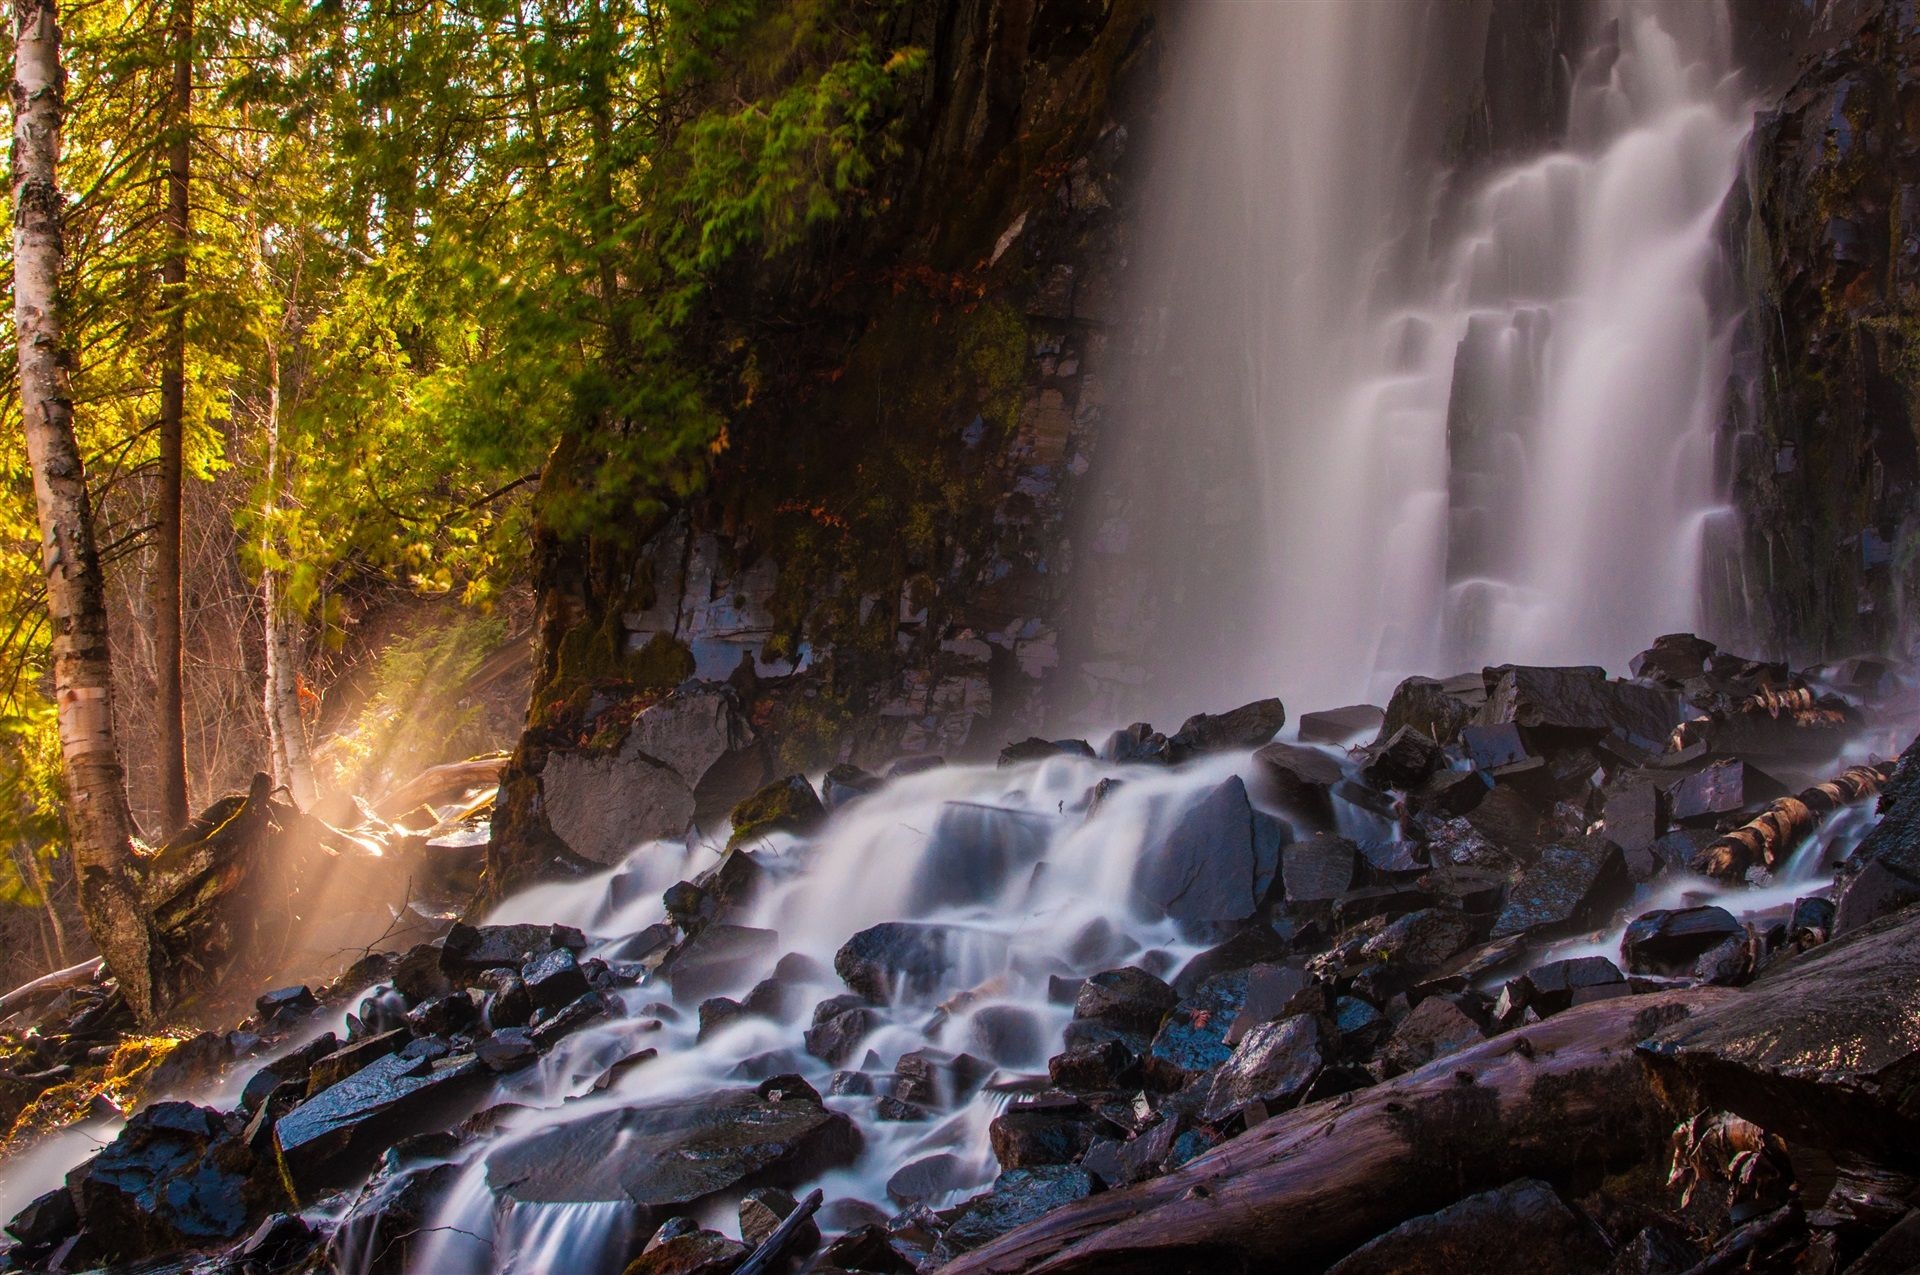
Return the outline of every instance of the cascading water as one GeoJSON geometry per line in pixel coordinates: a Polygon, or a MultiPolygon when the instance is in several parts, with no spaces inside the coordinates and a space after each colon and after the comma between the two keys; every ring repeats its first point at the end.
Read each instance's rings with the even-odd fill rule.
{"type": "Polygon", "coordinates": [[[1735,176],[1749,113],[1729,73],[1724,14],[1717,4],[1628,0],[1597,6],[1566,86],[1564,140],[1539,156],[1481,176],[1453,171],[1445,129],[1471,94],[1485,36],[1469,6],[1302,1],[1286,5],[1220,4],[1194,8],[1151,182],[1137,295],[1144,309],[1106,488],[1093,518],[1084,643],[1096,714],[1176,717],[1199,704],[1274,693],[1326,703],[1382,696],[1407,673],[1445,674],[1491,661],[1623,663],[1649,633],[1699,627],[1703,536],[1716,511],[1713,450],[1727,372],[1731,317],[1715,305],[1718,211],[1735,176]],[[1100,680],[1132,657],[1145,668],[1131,679],[1100,680]]]}

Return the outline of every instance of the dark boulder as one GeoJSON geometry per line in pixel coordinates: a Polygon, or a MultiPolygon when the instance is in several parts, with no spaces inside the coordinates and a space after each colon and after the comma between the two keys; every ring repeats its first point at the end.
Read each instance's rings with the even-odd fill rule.
{"type": "Polygon", "coordinates": [[[1622,940],[1622,951],[1629,969],[1637,973],[1663,975],[1687,975],[1701,956],[1731,938],[1744,937],[1744,927],[1731,913],[1717,906],[1702,906],[1671,910],[1655,910],[1637,917],[1627,928],[1622,940]]]}
{"type": "Polygon", "coordinates": [[[1198,714],[1189,718],[1168,741],[1169,756],[1175,763],[1211,753],[1254,749],[1266,743],[1286,725],[1286,714],[1282,702],[1275,697],[1247,704],[1220,715],[1198,714]]]}
{"type": "Polygon", "coordinates": [[[307,1078],[307,1095],[317,1094],[354,1074],[378,1059],[397,1053],[412,1042],[412,1032],[403,1027],[376,1035],[361,1037],[324,1055],[313,1063],[307,1078]]]}
{"type": "Polygon", "coordinates": [[[1481,938],[1484,924],[1453,908],[1434,907],[1421,909],[1399,917],[1365,942],[1361,949],[1363,958],[1390,963],[1407,971],[1424,971],[1440,964],[1481,938]]]}
{"type": "Polygon", "coordinates": [[[715,1231],[696,1229],[649,1244],[625,1269],[622,1275],[729,1275],[745,1261],[750,1251],[747,1246],[715,1231]]]}
{"type": "Polygon", "coordinates": [[[1385,710],[1375,743],[1384,741],[1403,728],[1412,727],[1443,746],[1454,742],[1464,726],[1473,721],[1485,699],[1485,689],[1480,677],[1468,676],[1441,681],[1418,676],[1405,679],[1395,690],[1385,710]]]}
{"type": "Polygon", "coordinates": [[[336,1052],[340,1045],[333,1033],[329,1032],[304,1045],[289,1051],[254,1073],[243,1087],[240,1097],[240,1109],[250,1114],[257,1110],[268,1094],[283,1083],[296,1082],[304,1087],[318,1061],[336,1052]]]}
{"type": "Polygon", "coordinates": [[[778,832],[804,835],[813,831],[825,820],[826,810],[811,784],[804,775],[794,774],[765,786],[736,805],[730,815],[732,829],[728,848],[778,832]]]}
{"type": "Polygon", "coordinates": [[[1209,979],[1217,975],[1285,961],[1291,955],[1292,945],[1273,926],[1256,921],[1239,930],[1223,941],[1197,954],[1181,967],[1173,980],[1174,991],[1182,996],[1190,994],[1209,979]]]}
{"type": "Polygon", "coordinates": [[[1297,1014],[1278,1021],[1261,1024],[1248,1031],[1213,1078],[1202,1115],[1208,1122],[1220,1122],[1259,1104],[1264,1114],[1293,1105],[1312,1083],[1326,1062],[1328,1040],[1320,1018],[1312,1014],[1297,1014]]]}
{"type": "Polygon", "coordinates": [[[794,1186],[853,1160],[859,1149],[859,1135],[846,1116],[826,1110],[805,1094],[787,1094],[776,1102],[751,1089],[721,1091],[696,1100],[594,1112],[500,1147],[486,1157],[486,1177],[493,1190],[508,1200],[531,1203],[618,1202],[633,1206],[637,1225],[648,1229],[719,1194],[760,1185],[794,1186]]]}
{"type": "Polygon", "coordinates": [[[1449,1055],[1480,1041],[1486,1035],[1481,1025],[1456,996],[1435,995],[1423,998],[1395,1028],[1381,1056],[1390,1075],[1414,1070],[1437,1058],[1449,1055]]]}
{"type": "Polygon", "coordinates": [[[522,968],[521,977],[534,1010],[551,1011],[576,999],[589,990],[589,983],[573,952],[561,946],[536,958],[522,968]]]}
{"type": "Polygon", "coordinates": [[[1254,815],[1243,781],[1235,775],[1189,805],[1162,836],[1146,846],[1135,868],[1134,889],[1156,909],[1198,931],[1247,919],[1266,901],[1277,877],[1281,847],[1272,838],[1256,836],[1254,815]]]}
{"type": "Polygon", "coordinates": [[[1622,850],[1614,841],[1601,837],[1589,837],[1548,847],[1512,886],[1505,904],[1494,923],[1491,935],[1494,939],[1516,934],[1548,934],[1570,932],[1596,923],[1624,899],[1631,885],[1622,850]]]}
{"type": "Polygon", "coordinates": [[[1110,1135],[1118,1131],[1079,1099],[1056,1095],[1043,1095],[1033,1098],[1017,1099],[990,1123],[989,1134],[993,1154],[1004,1170],[1072,1163],[1087,1150],[1096,1136],[1110,1135]]]}
{"type": "Polygon", "coordinates": [[[1700,1108],[1730,1110],[1789,1140],[1893,1164],[1910,1164],[1920,1122],[1912,1097],[1913,1076],[1920,1074],[1920,1041],[1914,1032],[1913,988],[1920,979],[1920,909],[1906,909],[1775,966],[1747,988],[1684,1023],[1653,1035],[1642,1052],[1668,1082],[1685,1084],[1700,1108]]]}
{"type": "Polygon", "coordinates": [[[1467,1271],[1525,1270],[1536,1275],[1585,1275],[1605,1268],[1608,1259],[1597,1229],[1566,1206],[1548,1183],[1524,1178],[1499,1189],[1471,1196],[1435,1213],[1411,1219],[1362,1246],[1330,1268],[1327,1275],[1452,1275],[1467,1271]]]}
{"type": "Polygon", "coordinates": [[[1055,820],[1046,814],[969,802],[950,802],[943,804],[915,870],[906,907],[917,916],[942,905],[992,902],[1013,879],[1027,872],[1045,853],[1055,820]]]}
{"type": "Polygon", "coordinates": [[[969,1167],[960,1157],[946,1153],[937,1153],[911,1162],[899,1169],[889,1178],[885,1189],[889,1199],[902,1207],[939,1198],[966,1185],[971,1178],[969,1167]]]}
{"type": "Polygon", "coordinates": [[[1723,817],[1756,807],[1788,793],[1785,787],[1744,761],[1735,759],[1717,762],[1681,779],[1668,790],[1668,807],[1671,820],[1682,825],[1711,826],[1723,817]]]}
{"type": "Polygon", "coordinates": [[[64,1184],[34,1199],[8,1222],[4,1229],[29,1250],[50,1248],[74,1234],[79,1228],[79,1217],[72,1193],[64,1184]]]}
{"type": "Polygon", "coordinates": [[[126,1261],[238,1238],[248,1226],[247,1181],[252,1161],[220,1113],[183,1102],[161,1102],[140,1110],[102,1151],[67,1177],[81,1225],[107,1258],[126,1261]]]}
{"type": "Polygon", "coordinates": [[[1176,1005],[1156,1032],[1146,1059],[1150,1077],[1160,1088],[1178,1089],[1195,1077],[1227,1061],[1234,1051],[1225,1042],[1247,998],[1248,976],[1243,972],[1216,976],[1176,1005]]]}
{"type": "Polygon", "coordinates": [[[938,1259],[973,1249],[1064,1204],[1087,1197],[1097,1189],[1097,1183],[1084,1169],[1066,1164],[1004,1171],[997,1177],[991,1190],[957,1207],[935,1253],[938,1259]]]}
{"type": "Polygon", "coordinates": [[[832,1270],[870,1273],[874,1275],[913,1275],[915,1264],[894,1248],[885,1229],[877,1223],[867,1223],[848,1231],[828,1243],[822,1255],[823,1265],[813,1268],[823,1273],[832,1270]]]}
{"type": "Polygon", "coordinates": [[[420,1036],[448,1036],[465,1030],[478,1021],[478,1008],[466,991],[455,991],[426,1001],[407,1012],[406,1023],[413,1033],[420,1036]]]}
{"type": "Polygon", "coordinates": [[[445,937],[439,958],[440,969],[449,977],[465,980],[493,968],[518,969],[532,959],[559,946],[578,952],[587,945],[579,930],[564,926],[531,924],[474,926],[455,924],[445,937]]]}
{"type": "Polygon", "coordinates": [[[1259,749],[1254,756],[1266,795],[1286,810],[1322,827],[1331,827],[1333,818],[1331,791],[1344,777],[1343,768],[1336,759],[1315,748],[1276,742],[1259,749]]]}
{"type": "Polygon", "coordinates": [[[1049,1060],[1048,1073],[1054,1084],[1076,1093],[1089,1093],[1117,1090],[1139,1085],[1142,1078],[1140,1061],[1133,1051],[1117,1038],[1074,1046],[1049,1060]]]}
{"type": "Polygon", "coordinates": [[[839,810],[861,797],[879,789],[885,782],[877,776],[849,763],[839,763],[830,768],[824,776],[820,796],[825,809],[829,812],[839,810]]]}
{"type": "Polygon", "coordinates": [[[872,1007],[862,1006],[844,1009],[807,1029],[804,1034],[805,1052],[833,1066],[839,1066],[852,1058],[859,1046],[884,1021],[872,1007]]]}
{"type": "Polygon", "coordinates": [[[378,1176],[358,1193],[334,1230],[327,1249],[333,1270],[360,1270],[366,1275],[404,1275],[412,1267],[411,1258],[431,1234],[432,1217],[460,1177],[461,1166],[450,1163],[433,1163],[378,1176]]]}
{"type": "Polygon", "coordinates": [[[1011,1005],[988,1005],[974,1012],[969,1023],[970,1046],[992,1061],[1009,1066],[1024,1066],[1041,1056],[1043,1049],[1043,1033],[1039,1022],[1028,1008],[1011,1005]]]}
{"type": "Polygon", "coordinates": [[[886,1003],[898,999],[921,999],[938,989],[949,972],[974,943],[998,944],[994,937],[956,927],[903,921],[881,923],[855,935],[835,953],[834,970],[852,991],[874,1003],[886,1003]]]}
{"type": "Polygon", "coordinates": [[[1167,763],[1171,760],[1167,738],[1148,723],[1139,722],[1112,733],[1104,743],[1099,754],[1102,759],[1115,762],[1137,764],[1167,763]]]}
{"type": "Polygon", "coordinates": [[[1299,722],[1299,737],[1303,743],[1322,743],[1343,746],[1358,736],[1378,730],[1384,718],[1384,711],[1377,706],[1361,704],[1303,714],[1299,722]]]}
{"type": "Polygon", "coordinates": [[[1075,1000],[1074,1019],[1120,1032],[1151,1036],[1180,999],[1174,989],[1160,979],[1135,966],[1097,973],[1084,981],[1075,1000]]]}
{"type": "Polygon", "coordinates": [[[299,1017],[319,1007],[311,988],[301,985],[280,988],[265,993],[256,999],[255,1006],[263,1019],[272,1019],[284,1012],[299,1017]]]}
{"type": "Polygon", "coordinates": [[[660,968],[676,999],[684,1003],[753,983],[757,974],[775,959],[780,939],[774,931],[710,922],[674,950],[660,968]]]}
{"type": "Polygon", "coordinates": [[[1597,989],[1627,989],[1626,981],[1620,970],[1608,959],[1598,956],[1561,959],[1538,966],[1510,984],[1505,999],[1511,1010],[1530,1008],[1542,1017],[1561,1012],[1592,997],[1597,989]]]}
{"type": "Polygon", "coordinates": [[[1065,756],[1091,759],[1096,755],[1088,742],[1080,739],[1047,740],[1031,737],[1026,740],[1011,744],[1002,749],[998,758],[998,766],[1005,767],[1025,763],[1041,761],[1057,756],[1065,756]]]}
{"type": "Polygon", "coordinates": [[[310,1098],[278,1121],[274,1128],[274,1146],[283,1179],[305,1199],[325,1188],[343,1186],[367,1172],[396,1138],[449,1126],[467,1115],[492,1075],[472,1054],[434,1060],[391,1053],[310,1098]]]}
{"type": "Polygon", "coordinates": [[[1289,906],[1328,903],[1342,896],[1353,886],[1359,857],[1358,847],[1349,839],[1327,832],[1321,832],[1286,846],[1282,850],[1281,872],[1285,898],[1289,906]]]}
{"type": "Polygon", "coordinates": [[[485,991],[485,998],[481,1007],[481,1023],[488,1031],[525,1026],[531,1021],[535,1006],[526,985],[516,972],[502,969],[488,970],[475,980],[475,986],[485,991]]]}
{"type": "Polygon", "coordinates": [[[1375,789],[1413,789],[1446,764],[1444,753],[1434,740],[1414,726],[1403,726],[1387,739],[1370,747],[1361,770],[1361,777],[1375,789]]]}
{"type": "Polygon", "coordinates": [[[1518,727],[1512,721],[1487,725],[1468,725],[1461,730],[1460,743],[1477,769],[1487,771],[1520,763],[1529,759],[1529,754],[1518,727]]]}
{"type": "MultiPolygon", "coordinates": [[[[769,1186],[752,1189],[740,1201],[737,1214],[742,1241],[750,1248],[757,1247],[768,1239],[779,1226],[797,1208],[797,1202],[791,1193],[782,1188],[769,1186]]],[[[791,1257],[803,1257],[811,1253],[819,1246],[821,1235],[818,1226],[810,1219],[801,1224],[785,1251],[791,1257]]]]}
{"type": "Polygon", "coordinates": [[[1484,724],[1512,722],[1521,727],[1530,741],[1552,745],[1575,738],[1594,738],[1616,732],[1640,747],[1657,751],[1664,748],[1672,729],[1683,719],[1679,699],[1671,692],[1637,683],[1611,680],[1597,667],[1538,667],[1505,665],[1484,670],[1487,698],[1479,719],[1484,724]]]}
{"type": "Polygon", "coordinates": [[[1876,807],[1881,817],[1847,859],[1840,874],[1834,932],[1841,933],[1858,928],[1920,900],[1920,738],[1907,746],[1896,769],[1881,791],[1876,807]]]}

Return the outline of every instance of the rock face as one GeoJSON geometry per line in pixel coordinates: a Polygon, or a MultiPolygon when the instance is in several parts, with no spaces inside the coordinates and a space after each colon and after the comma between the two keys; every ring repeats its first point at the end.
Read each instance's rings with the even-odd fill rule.
{"type": "Polygon", "coordinates": [[[1909,909],[1882,919],[1782,966],[1711,1012],[1652,1036],[1643,1052],[1653,1065],[1700,1097],[1706,1109],[1726,1109],[1763,1123],[1768,1129],[1817,1146],[1898,1159],[1920,1131],[1920,1115],[1910,1097],[1911,1078],[1920,1072],[1920,1031],[1916,1030],[1915,989],[1920,981],[1920,910],[1909,909]]]}
{"type": "Polygon", "coordinates": [[[696,794],[723,762],[747,749],[755,738],[730,689],[719,685],[696,685],[680,689],[640,713],[617,748],[601,753],[562,751],[551,754],[540,777],[541,797],[549,826],[572,853],[595,864],[612,865],[645,840],[682,838],[694,823],[697,807],[696,794]]]}
{"type": "Polygon", "coordinates": [[[487,1160],[488,1183],[507,1199],[540,1203],[626,1201],[639,1210],[650,1227],[723,1191],[761,1185],[797,1184],[851,1161],[859,1149],[858,1134],[846,1116],[831,1112],[803,1096],[772,1102],[751,1089],[718,1092],[701,1100],[604,1112],[546,1130],[496,1151],[487,1160]]]}

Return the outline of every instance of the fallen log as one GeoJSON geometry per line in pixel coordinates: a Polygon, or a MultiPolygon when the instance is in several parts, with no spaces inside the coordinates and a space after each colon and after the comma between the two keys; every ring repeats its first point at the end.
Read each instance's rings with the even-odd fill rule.
{"type": "Polygon", "coordinates": [[[1741,994],[1728,989],[1700,988],[1590,1003],[1444,1058],[1394,1081],[1278,1116],[1155,1181],[1078,1200],[961,1257],[943,1269],[950,1275],[1162,1272],[1207,1266],[1288,1269],[1318,1269],[1399,1223],[1525,1175],[1566,1183],[1664,1156],[1673,1122],[1634,1047],[1650,1034],[1741,994]]]}
{"type": "Polygon", "coordinates": [[[430,767],[380,798],[374,805],[374,811],[384,819],[391,820],[424,804],[461,796],[471,789],[497,783],[507,760],[503,755],[473,759],[430,767]]]}
{"type": "Polygon", "coordinates": [[[1892,774],[1898,758],[1882,763],[1852,767],[1832,779],[1771,803],[1760,815],[1709,844],[1694,857],[1691,866],[1698,872],[1721,878],[1738,878],[1757,862],[1769,868],[1792,852],[1814,829],[1824,816],[1841,807],[1874,795],[1892,774]]]}
{"type": "Polygon", "coordinates": [[[41,976],[17,987],[0,998],[0,1019],[4,1019],[38,999],[55,995],[62,991],[91,983],[103,964],[102,958],[95,957],[73,966],[41,976]]]}

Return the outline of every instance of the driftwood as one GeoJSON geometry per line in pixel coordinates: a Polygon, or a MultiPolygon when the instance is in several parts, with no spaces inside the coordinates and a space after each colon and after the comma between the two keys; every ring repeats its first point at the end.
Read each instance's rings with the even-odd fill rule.
{"type": "Polygon", "coordinates": [[[1876,794],[1892,773],[1898,759],[1882,763],[1852,767],[1828,781],[1771,803],[1759,816],[1715,840],[1696,855],[1690,865],[1697,871],[1720,878],[1737,878],[1757,862],[1770,868],[1793,851],[1814,829],[1821,818],[1840,807],[1876,794]]]}
{"type": "Polygon", "coordinates": [[[1601,1001],[1564,1012],[1536,1026],[1511,1031],[1388,1083],[1280,1115],[1157,1180],[1076,1201],[961,1257],[943,1269],[948,1274],[1092,1272],[1114,1275],[1199,1269],[1317,1269],[1397,1224],[1524,1175],[1565,1183],[1658,1157],[1665,1152],[1674,1121],[1633,1047],[1659,1027],[1740,995],[1723,988],[1696,989],[1601,1001]]]}
{"type": "Polygon", "coordinates": [[[0,1020],[39,999],[55,995],[62,991],[91,983],[102,966],[102,958],[96,957],[76,965],[41,976],[16,988],[0,997],[0,1020]]]}
{"type": "Polygon", "coordinates": [[[504,756],[473,759],[431,767],[382,797],[373,808],[384,819],[391,820],[424,804],[460,796],[472,789],[497,783],[506,760],[504,756]]]}
{"type": "Polygon", "coordinates": [[[1712,713],[1690,719],[1676,726],[1669,740],[1671,751],[1680,751],[1703,738],[1712,726],[1728,720],[1730,716],[1746,716],[1764,714],[1773,719],[1785,717],[1795,726],[1808,729],[1835,728],[1846,725],[1845,709],[1833,707],[1833,700],[1823,705],[1816,698],[1812,690],[1804,687],[1783,691],[1764,690],[1739,702],[1729,713],[1712,713]]]}
{"type": "Polygon", "coordinates": [[[822,1206],[823,1192],[816,1188],[805,1197],[753,1251],[744,1263],[735,1270],[734,1275],[764,1275],[775,1268],[775,1264],[808,1220],[822,1206]]]}

